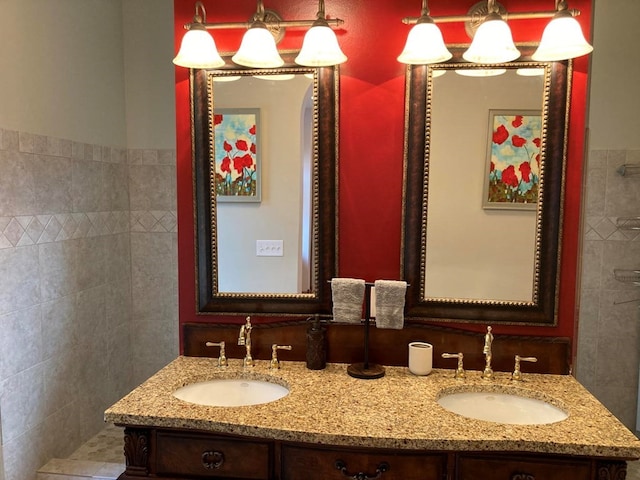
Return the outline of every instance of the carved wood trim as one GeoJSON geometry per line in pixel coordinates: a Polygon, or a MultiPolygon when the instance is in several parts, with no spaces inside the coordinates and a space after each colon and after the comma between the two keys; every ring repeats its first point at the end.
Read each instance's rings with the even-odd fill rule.
{"type": "Polygon", "coordinates": [[[124,451],[126,463],[126,474],[134,476],[147,476],[149,471],[149,431],[144,429],[125,428],[124,433],[124,451]]]}
{"type": "Polygon", "coordinates": [[[597,463],[597,480],[625,480],[627,475],[627,466],[626,462],[614,461],[608,461],[606,462],[602,461],[597,463]]]}
{"type": "Polygon", "coordinates": [[[516,473],[511,476],[511,480],[536,480],[534,475],[529,474],[525,473],[516,473]]]}

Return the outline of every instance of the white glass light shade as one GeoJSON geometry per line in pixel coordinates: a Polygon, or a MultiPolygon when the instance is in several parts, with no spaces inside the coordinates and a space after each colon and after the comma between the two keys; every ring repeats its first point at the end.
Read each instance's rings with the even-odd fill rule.
{"type": "Polygon", "coordinates": [[[270,80],[277,81],[284,81],[291,80],[295,78],[295,74],[269,74],[267,75],[253,75],[254,78],[263,80],[272,81],[270,80]]]}
{"type": "Polygon", "coordinates": [[[507,70],[498,68],[494,68],[490,69],[456,69],[455,73],[462,76],[471,77],[490,77],[497,76],[505,74],[507,70]]]}
{"type": "Polygon", "coordinates": [[[538,76],[542,76],[546,73],[544,68],[520,68],[516,70],[516,74],[522,76],[531,77],[538,76]]]}
{"type": "Polygon", "coordinates": [[[448,50],[444,42],[442,34],[440,30],[434,22],[425,22],[414,25],[408,34],[406,43],[402,53],[396,58],[399,62],[407,64],[428,64],[444,62],[452,58],[452,54],[448,50]]]}
{"type": "Polygon", "coordinates": [[[339,46],[335,32],[327,25],[319,25],[313,25],[305,34],[302,47],[294,61],[300,65],[312,67],[316,67],[331,66],[343,63],[348,59],[339,46]]]}
{"type": "Polygon", "coordinates": [[[586,40],[578,22],[573,16],[559,12],[549,23],[544,30],[539,47],[532,56],[532,59],[536,61],[558,61],[581,56],[592,52],[593,48],[586,40]]]}
{"type": "Polygon", "coordinates": [[[217,50],[213,37],[203,28],[196,28],[191,29],[186,32],[182,40],[180,50],[172,62],[176,65],[189,68],[204,69],[212,69],[221,67],[226,63],[220,56],[217,50]]]}
{"type": "Polygon", "coordinates": [[[231,82],[236,81],[241,79],[241,76],[237,75],[238,76],[212,76],[213,83],[214,82],[231,82]]]}
{"type": "Polygon", "coordinates": [[[259,26],[253,26],[248,29],[244,35],[239,49],[232,59],[234,63],[248,67],[257,68],[276,68],[282,66],[284,63],[277,50],[274,37],[266,28],[259,26]]]}
{"type": "Polygon", "coordinates": [[[469,62],[490,64],[510,62],[520,57],[520,53],[515,46],[513,40],[510,29],[506,22],[499,17],[495,18],[489,18],[481,24],[476,32],[471,45],[463,54],[463,58],[469,62]]]}

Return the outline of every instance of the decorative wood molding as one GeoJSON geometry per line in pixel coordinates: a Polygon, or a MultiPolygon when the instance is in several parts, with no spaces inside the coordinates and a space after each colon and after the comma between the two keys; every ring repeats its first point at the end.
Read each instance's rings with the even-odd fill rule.
{"type": "Polygon", "coordinates": [[[598,462],[597,471],[597,480],[625,480],[627,475],[627,466],[626,462],[621,462],[612,461],[608,462],[598,462]]]}
{"type": "Polygon", "coordinates": [[[511,480],[536,480],[534,475],[523,473],[518,473],[511,476],[511,480]]]}
{"type": "Polygon", "coordinates": [[[141,429],[125,428],[124,433],[124,451],[126,462],[126,474],[133,476],[147,476],[149,472],[149,431],[141,429]]]}

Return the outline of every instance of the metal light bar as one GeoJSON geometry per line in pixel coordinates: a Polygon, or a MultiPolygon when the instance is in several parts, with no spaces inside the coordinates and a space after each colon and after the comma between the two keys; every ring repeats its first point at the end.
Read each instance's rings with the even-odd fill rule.
{"type": "MultiPolygon", "coordinates": [[[[525,12],[507,13],[501,15],[505,20],[517,20],[543,18],[552,18],[557,13],[557,9],[553,11],[529,12],[525,12]]],[[[436,17],[432,17],[435,23],[444,23],[463,22],[477,20],[476,16],[466,14],[468,15],[457,15],[436,17]]],[[[418,22],[419,17],[406,17],[401,20],[405,24],[414,24],[418,22]]],[[[575,17],[580,15],[580,11],[576,9],[568,9],[567,11],[573,16],[575,17]]]]}
{"type": "MultiPolygon", "coordinates": [[[[207,30],[222,29],[244,29],[249,28],[252,22],[222,22],[218,23],[204,23],[203,25],[207,30]]],[[[283,20],[275,22],[265,21],[268,25],[273,24],[280,27],[308,27],[312,26],[316,19],[311,20],[283,20]]],[[[337,27],[343,24],[345,20],[339,19],[326,19],[327,23],[331,26],[337,27]]],[[[185,29],[190,29],[192,24],[188,23],[184,25],[185,29]]]]}

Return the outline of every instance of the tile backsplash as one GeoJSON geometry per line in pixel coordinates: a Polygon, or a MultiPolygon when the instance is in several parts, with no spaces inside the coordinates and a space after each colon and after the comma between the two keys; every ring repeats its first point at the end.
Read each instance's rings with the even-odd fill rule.
{"type": "Polygon", "coordinates": [[[52,457],[63,457],[104,426],[102,416],[105,408],[178,355],[175,171],[175,152],[166,150],[128,150],[0,129],[0,330],[0,440],[0,480],[33,480],[37,469],[52,457]]]}

